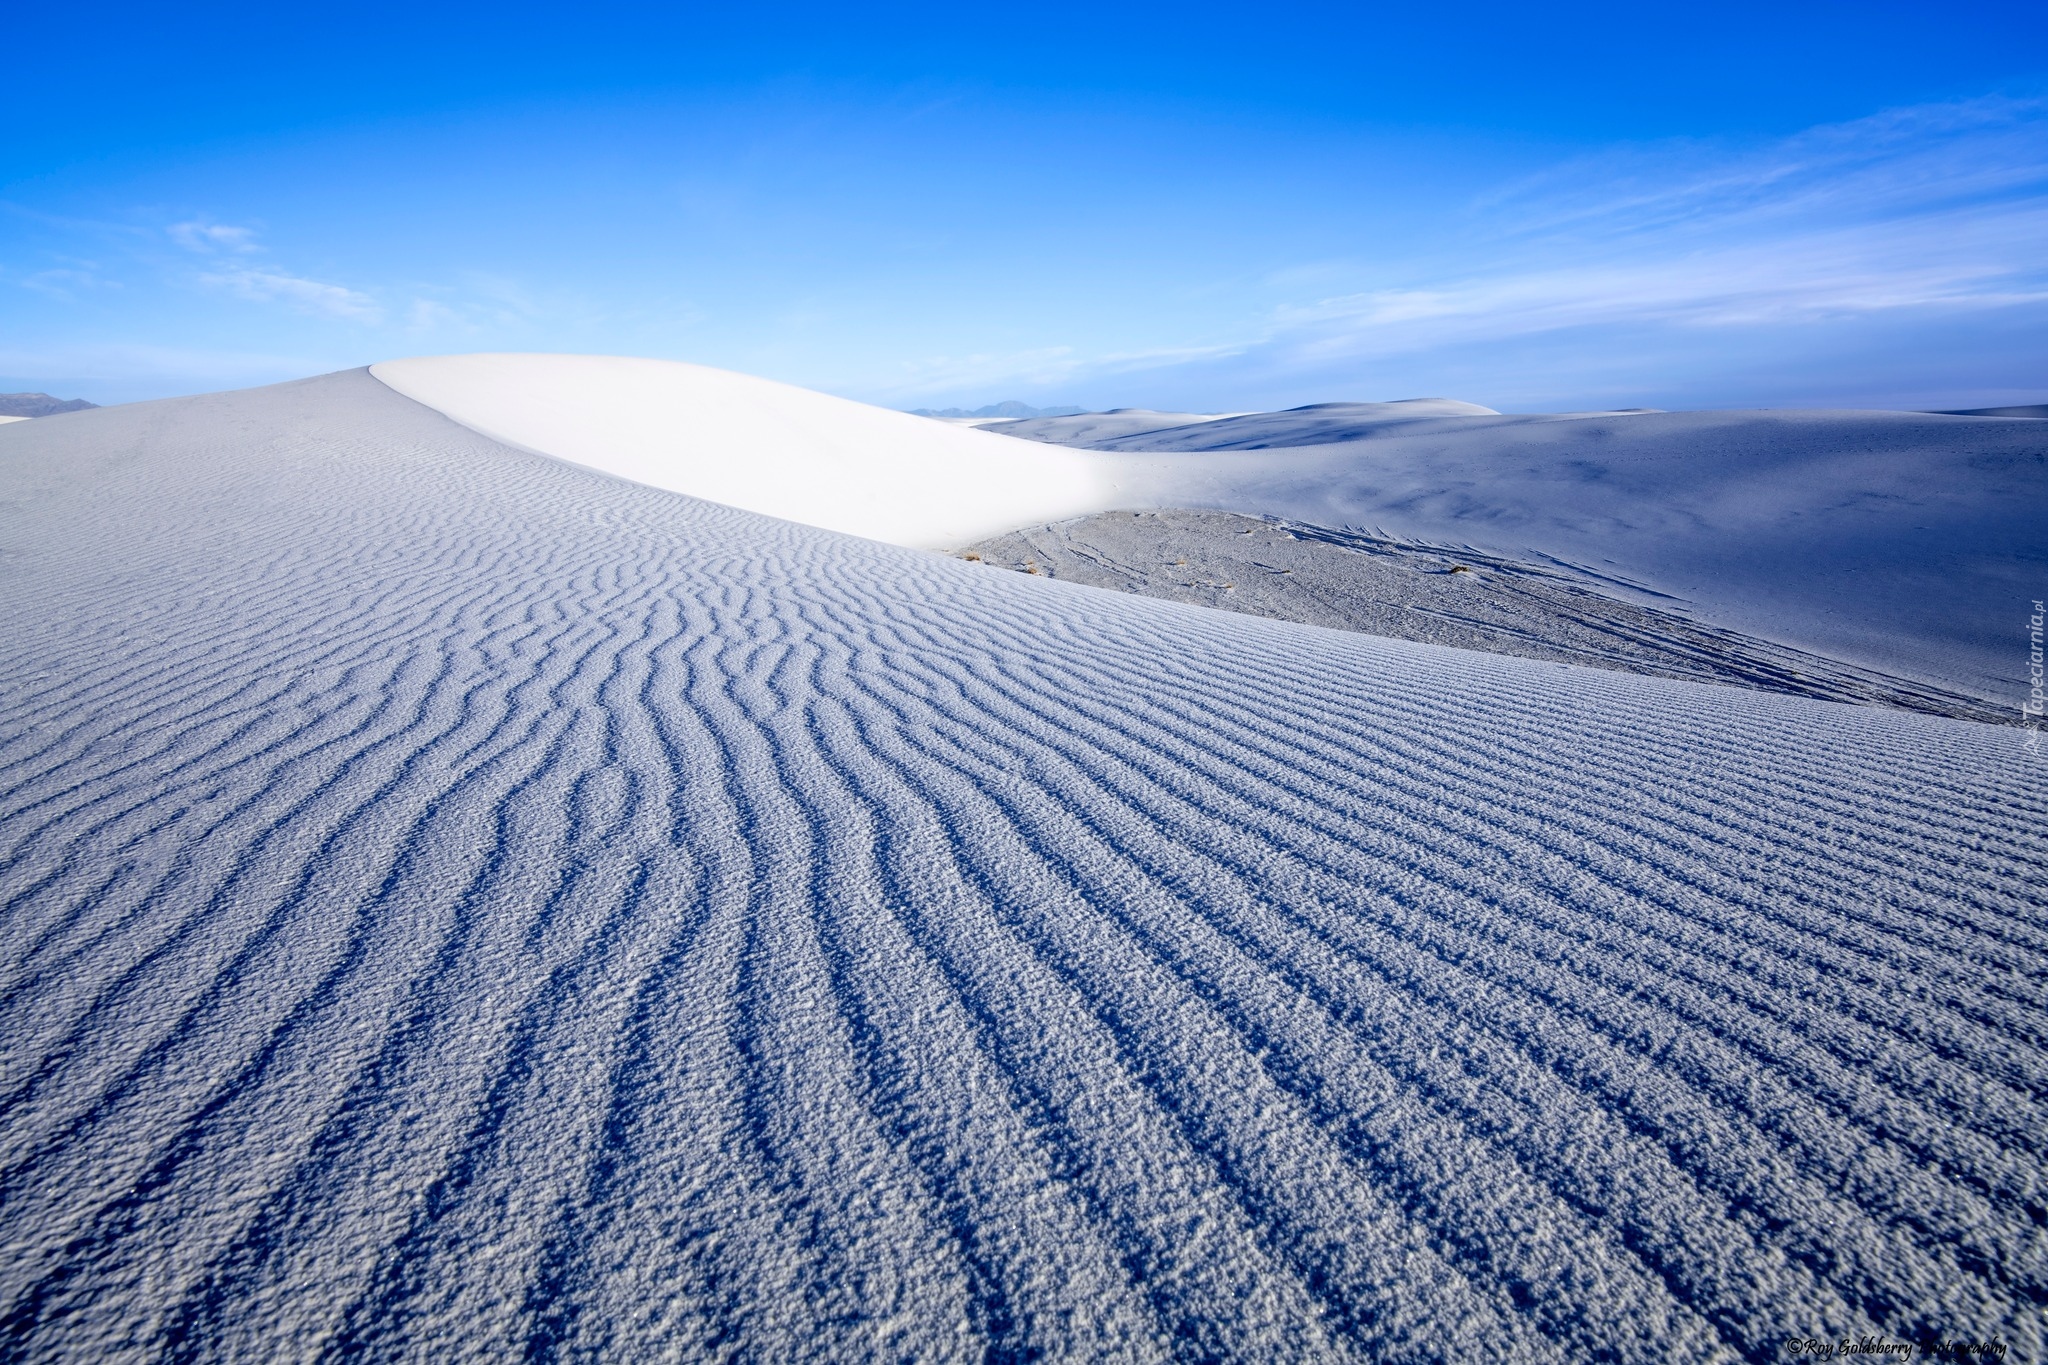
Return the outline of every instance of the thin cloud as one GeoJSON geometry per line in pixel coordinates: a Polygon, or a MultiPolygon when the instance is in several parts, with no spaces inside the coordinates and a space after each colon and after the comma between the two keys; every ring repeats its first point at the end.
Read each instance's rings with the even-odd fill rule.
{"type": "MultiPolygon", "coordinates": [[[[196,277],[199,284],[252,302],[284,304],[302,313],[376,325],[384,320],[384,307],[373,297],[358,290],[293,274],[277,265],[250,259],[246,265],[205,271],[196,277]]],[[[260,258],[266,255],[254,227],[194,219],[169,225],[164,231],[171,240],[189,252],[209,256],[260,258]]]]}
{"type": "Polygon", "coordinates": [[[171,225],[165,231],[173,242],[189,251],[205,254],[224,252],[243,254],[255,253],[260,249],[256,243],[257,231],[251,228],[195,220],[171,225]]]}
{"type": "Polygon", "coordinates": [[[433,330],[459,322],[459,317],[455,310],[440,302],[421,298],[413,301],[407,313],[407,324],[413,331],[426,331],[433,330]]]}
{"type": "Polygon", "coordinates": [[[199,278],[201,283],[254,302],[282,302],[307,313],[374,324],[382,321],[384,314],[381,305],[370,296],[345,287],[268,270],[245,269],[234,271],[202,274],[199,278]]]}
{"type": "MultiPolygon", "coordinates": [[[[1053,376],[1062,384],[1138,374],[1171,388],[1180,373],[1229,386],[1231,373],[1270,375],[1355,360],[1409,357],[1574,330],[1587,337],[1611,331],[1621,364],[1662,333],[1695,357],[1703,333],[1750,328],[1784,333],[1850,318],[1924,319],[2048,309],[2048,100],[1992,99],[1895,111],[1745,150],[1670,145],[1580,160],[1508,186],[1476,203],[1456,256],[1377,268],[1384,282],[1340,293],[1282,301],[1214,345],[1128,354],[1067,354],[1050,366],[1043,355],[934,367],[918,377],[930,390],[1026,386],[1053,376]]],[[[1271,277],[1281,289],[1326,284],[1334,268],[1318,263],[1271,277]]]]}
{"type": "Polygon", "coordinates": [[[1494,337],[1602,323],[1657,323],[1686,326],[1786,324],[1905,309],[1991,309],[2047,301],[2048,205],[2027,205],[1996,215],[1948,213],[1902,222],[1791,236],[1669,255],[1644,250],[1635,260],[1475,276],[1414,288],[1372,291],[1282,308],[1261,344],[1275,344],[1291,337],[1347,337],[1361,352],[1401,349],[1481,335],[1494,337]]]}
{"type": "Polygon", "coordinates": [[[22,287],[65,302],[74,302],[82,295],[93,291],[120,288],[119,282],[105,279],[91,263],[80,262],[76,264],[45,269],[21,276],[16,282],[22,287]]]}
{"type": "Polygon", "coordinates": [[[1719,168],[1690,167],[1670,184],[1601,199],[1554,192],[1539,201],[1552,212],[1527,216],[1528,196],[1500,198],[1492,207],[1510,219],[1491,269],[1279,307],[1247,349],[1374,356],[1574,328],[1791,328],[1854,316],[1979,312],[2048,305],[2048,104],[2004,101],[1910,111],[1811,132],[1719,168]]]}
{"type": "Polygon", "coordinates": [[[1538,240],[1576,231],[1595,238],[1692,225],[1707,230],[1809,217],[1879,216],[1919,212],[1939,205],[2039,194],[2048,189],[2048,100],[1999,97],[1893,110],[1847,123],[1819,127],[1759,148],[1733,149],[1695,143],[1671,143],[1623,149],[1572,161],[1502,188],[1474,204],[1474,211],[1538,240]]]}

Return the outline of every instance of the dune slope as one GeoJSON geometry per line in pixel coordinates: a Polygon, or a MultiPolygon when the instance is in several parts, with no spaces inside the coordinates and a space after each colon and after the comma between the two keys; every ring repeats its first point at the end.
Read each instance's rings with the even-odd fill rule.
{"type": "Polygon", "coordinates": [[[1041,518],[1055,519],[1101,510],[1115,500],[1097,464],[1065,450],[862,404],[743,374],[675,362],[618,357],[521,354],[484,354],[408,359],[375,364],[371,374],[395,390],[499,441],[661,488],[795,521],[908,546],[949,548],[1041,518]]]}
{"type": "Polygon", "coordinates": [[[2019,725],[2019,708],[1853,666],[1698,621],[1685,613],[1635,600],[1565,568],[1278,519],[1185,509],[1153,512],[1110,512],[990,538],[961,553],[993,567],[1219,609],[1411,640],[1663,677],[1747,687],[1824,700],[1886,706],[1993,724],[2019,725]]]}
{"type": "Polygon", "coordinates": [[[1186,438],[1187,430],[1219,419],[1205,414],[1162,412],[1145,409],[1117,409],[1104,412],[1052,417],[1018,419],[989,424],[983,430],[1049,444],[1105,448],[1112,442],[1165,430],[1186,438]]]}
{"type": "Polygon", "coordinates": [[[1301,444],[1315,433],[1280,424],[1262,434],[1270,449],[1207,449],[1228,424],[1191,434],[1183,451],[1101,454],[1124,507],[1199,507],[1278,516],[1322,526],[1374,529],[1416,541],[1471,546],[1519,560],[1576,565],[1590,582],[1647,589],[1709,622],[1807,651],[1966,692],[2017,711],[2024,673],[2027,616],[2048,582],[2048,427],[2034,421],[1877,412],[1657,412],[1573,418],[1443,418],[1423,435],[1397,425],[1352,427],[1343,444],[1301,444]]]}
{"type": "Polygon", "coordinates": [[[2048,968],[2042,787],[2013,730],[1434,648],[1041,582],[680,497],[497,445],[356,372],[262,390],[123,407],[0,429],[0,1337],[12,1359],[733,1359],[1768,1359],[1794,1334],[1990,1335],[2038,1356],[2048,1273],[2041,1135],[2048,1130],[2048,968]]]}
{"type": "MultiPolygon", "coordinates": [[[[1123,451],[1254,450],[1340,443],[1411,432],[1456,431],[1549,419],[1505,416],[1489,408],[1452,399],[1414,399],[1389,402],[1332,402],[1279,411],[1235,414],[1204,423],[1120,432],[1109,430],[1087,442],[1092,448],[1123,451]]],[[[1002,430],[1043,440],[1047,436],[1007,426],[1002,430]]],[[[1078,431],[1088,430],[1085,417],[1064,419],[1078,431]]]]}

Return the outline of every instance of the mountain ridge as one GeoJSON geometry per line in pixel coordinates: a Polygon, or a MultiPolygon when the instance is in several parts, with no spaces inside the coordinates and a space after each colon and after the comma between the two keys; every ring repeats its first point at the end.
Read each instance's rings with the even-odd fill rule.
{"type": "Polygon", "coordinates": [[[101,406],[83,399],[62,400],[41,392],[0,394],[0,415],[27,418],[36,418],[94,409],[101,406]]]}

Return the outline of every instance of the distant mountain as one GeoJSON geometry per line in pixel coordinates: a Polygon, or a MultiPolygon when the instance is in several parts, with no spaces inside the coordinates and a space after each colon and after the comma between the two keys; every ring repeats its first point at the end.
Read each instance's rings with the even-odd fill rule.
{"type": "Polygon", "coordinates": [[[1008,418],[1015,419],[1070,416],[1084,413],[1085,409],[1075,406],[1037,408],[1012,400],[973,410],[954,408],[937,410],[923,409],[911,410],[914,415],[939,418],[1008,418]]]}
{"type": "Polygon", "coordinates": [[[64,413],[95,408],[99,405],[81,399],[61,400],[43,393],[0,394],[0,415],[30,418],[44,417],[64,413]]]}

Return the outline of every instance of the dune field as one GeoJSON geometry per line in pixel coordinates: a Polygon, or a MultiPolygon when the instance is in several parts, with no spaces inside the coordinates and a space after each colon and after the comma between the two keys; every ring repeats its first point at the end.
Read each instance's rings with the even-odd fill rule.
{"type": "Polygon", "coordinates": [[[1274,516],[1337,532],[1360,529],[1439,548],[1470,547],[1637,603],[1690,612],[1702,623],[2015,711],[2025,622],[2048,554],[2048,425],[2027,418],[1816,410],[1508,415],[1454,400],[1325,404],[1288,411],[1186,419],[1187,414],[1085,414],[964,430],[698,366],[594,357],[463,356],[387,362],[373,372],[400,391],[490,436],[646,483],[812,524],[914,546],[953,549],[1015,530],[1118,509],[1203,509],[1274,516]]]}
{"type": "Polygon", "coordinates": [[[1999,1339],[2018,1360],[2048,1351],[2048,790],[2025,728],[1333,629],[1018,573],[936,552],[1123,508],[1202,508],[1483,548],[1767,641],[2017,709],[2025,617],[2046,427],[2022,419],[1865,414],[1397,415],[1276,436],[1271,414],[1184,423],[1163,447],[1127,430],[1099,449],[1022,440],[685,366],[553,357],[458,357],[6,424],[0,446],[0,1332],[7,1360],[1776,1360],[1803,1338],[1999,1339]]]}
{"type": "MultiPolygon", "coordinates": [[[[1329,404],[1090,440],[1127,506],[1177,506],[1270,514],[1328,528],[1364,527],[1411,540],[1477,549],[1568,572],[1587,584],[1658,605],[1680,604],[1713,622],[1784,644],[2008,704],[2016,675],[2018,631],[2040,589],[2045,537],[2038,509],[2048,505],[2048,424],[2022,417],[1810,410],[1505,415],[1442,399],[1388,404],[1329,404]]],[[[1020,423],[992,429],[1030,435],[1020,423]]]]}

